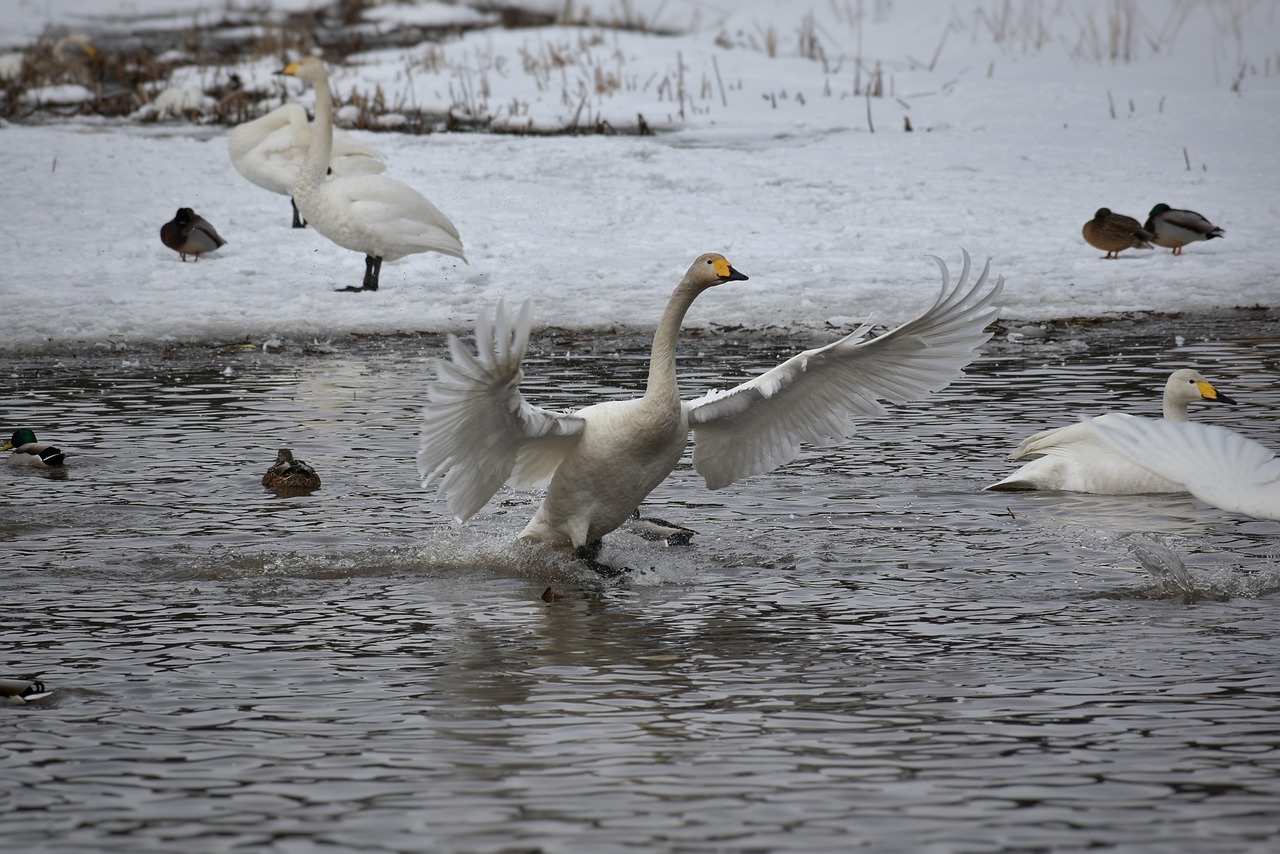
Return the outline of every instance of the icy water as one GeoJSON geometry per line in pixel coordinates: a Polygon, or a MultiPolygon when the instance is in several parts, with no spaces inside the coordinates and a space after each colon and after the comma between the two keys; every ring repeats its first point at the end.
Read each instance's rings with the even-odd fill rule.
{"type": "MultiPolygon", "coordinates": [[[[1217,511],[1184,496],[1011,495],[979,491],[1015,467],[1003,457],[1028,432],[1114,407],[1154,413],[1165,376],[1194,364],[1241,404],[1194,413],[1278,446],[1280,323],[1239,317],[1189,328],[1055,328],[1048,337],[997,347],[945,394],[860,425],[853,437],[751,481],[709,493],[686,464],[652,496],[646,511],[698,530],[690,547],[667,547],[621,531],[611,537],[603,559],[634,568],[628,579],[606,582],[548,550],[511,544],[535,506],[530,495],[505,492],[462,529],[418,485],[414,468],[421,389],[439,338],[373,338],[305,348],[189,347],[5,358],[0,393],[5,432],[25,424],[75,454],[64,476],[0,469],[4,676],[39,675],[55,694],[25,706],[0,706],[0,838],[10,851],[403,851],[407,852],[1052,851],[1271,852],[1280,844],[1280,525],[1217,511]],[[259,482],[280,446],[315,465],[324,485],[309,497],[275,498],[259,482]]],[[[639,387],[645,363],[637,341],[563,332],[536,341],[525,388],[536,401],[565,408],[639,387]]],[[[707,333],[685,337],[682,373],[687,395],[738,380],[812,341],[728,340],[707,333]]]]}

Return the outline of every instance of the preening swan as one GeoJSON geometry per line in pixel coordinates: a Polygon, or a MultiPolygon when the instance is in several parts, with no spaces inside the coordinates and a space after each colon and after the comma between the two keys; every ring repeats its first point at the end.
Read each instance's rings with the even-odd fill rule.
{"type": "Polygon", "coordinates": [[[566,415],[529,405],[520,393],[521,365],[530,337],[530,307],[526,304],[514,321],[501,303],[492,314],[483,311],[477,321],[475,352],[450,335],[448,359],[437,359],[436,376],[428,385],[418,465],[425,487],[438,480],[440,495],[459,522],[471,517],[509,480],[520,489],[551,479],[543,502],[519,537],[574,546],[582,558],[593,560],[603,537],[624,523],[644,498],[675,469],[693,430],[695,468],[712,490],[773,469],[797,457],[801,444],[845,436],[848,415],[873,416],[885,414],[881,399],[899,403],[923,397],[954,382],[990,335],[984,330],[1000,311],[995,304],[1004,280],[988,285],[989,262],[975,284],[969,285],[970,259],[966,252],[960,281],[952,290],[946,265],[935,257],[943,278],[942,293],[925,313],[880,337],[870,338],[866,326],[826,346],[800,353],[751,381],[692,401],[681,401],[676,372],[676,344],[683,318],[695,298],[710,287],[745,279],[721,254],[700,255],[673,291],[653,338],[646,392],[639,398],[595,404],[566,415]]]}
{"type": "Polygon", "coordinates": [[[1100,439],[1118,452],[1161,477],[1177,483],[1197,498],[1221,509],[1261,518],[1280,520],[1280,460],[1265,446],[1234,431],[1219,426],[1109,414],[1089,421],[1089,426],[1100,439]]]}
{"type": "Polygon", "coordinates": [[[1152,242],[1163,247],[1171,248],[1174,255],[1181,255],[1183,246],[1189,243],[1223,237],[1225,232],[1199,213],[1188,210],[1170,208],[1167,204],[1161,203],[1153,206],[1143,228],[1154,234],[1152,242]]]}
{"type": "Polygon", "coordinates": [[[181,261],[186,262],[186,255],[194,255],[194,259],[197,263],[201,254],[211,252],[227,243],[217,232],[213,226],[188,207],[178,209],[173,219],[162,226],[160,234],[162,243],[180,254],[181,261]]]}
{"type": "MultiPolygon", "coordinates": [[[[1117,453],[1108,445],[1100,441],[1086,420],[1073,425],[1041,431],[1023,440],[1010,456],[1012,460],[1031,459],[1016,472],[986,489],[1004,491],[1035,490],[1057,490],[1099,494],[1167,493],[1186,491],[1180,484],[1160,476],[1117,453]]],[[[1181,369],[1172,373],[1166,383],[1163,398],[1163,418],[1175,422],[1187,422],[1188,404],[1195,401],[1235,404],[1234,400],[1218,392],[1204,376],[1192,369],[1181,369]]]]}
{"type": "MultiPolygon", "coordinates": [[[[291,196],[299,168],[306,155],[312,134],[304,108],[298,103],[286,103],[260,117],[237,125],[228,135],[228,148],[231,161],[239,173],[254,184],[275,194],[291,196]]],[[[334,129],[331,155],[328,167],[332,174],[339,176],[382,173],[386,166],[385,159],[378,150],[355,141],[352,137],[338,129],[334,129]]],[[[300,228],[304,226],[296,206],[291,199],[293,227],[300,228]]]]}
{"type": "Polygon", "coordinates": [[[320,59],[309,56],[288,66],[279,73],[299,78],[316,89],[316,111],[310,143],[291,194],[301,214],[315,230],[338,245],[366,255],[366,269],[361,288],[342,288],[348,291],[377,290],[382,260],[393,261],[410,254],[432,251],[466,260],[458,231],[451,221],[421,194],[402,183],[380,174],[326,177],[333,147],[333,104],[326,71],[320,59]]]}

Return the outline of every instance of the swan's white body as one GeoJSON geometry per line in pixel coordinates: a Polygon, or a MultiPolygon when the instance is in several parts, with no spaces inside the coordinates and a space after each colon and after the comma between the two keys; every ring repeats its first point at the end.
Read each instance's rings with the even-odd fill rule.
{"type": "MultiPolygon", "coordinates": [[[[1003,491],[1036,490],[1055,490],[1099,494],[1173,493],[1186,491],[1182,485],[1137,464],[1098,439],[1087,420],[1072,425],[1041,431],[1023,440],[1009,458],[1031,460],[1009,476],[986,489],[1003,491]]],[[[1188,404],[1194,401],[1235,402],[1221,394],[1199,373],[1190,369],[1182,369],[1172,373],[1166,383],[1163,399],[1163,418],[1175,422],[1187,422],[1188,404]]]]}
{"type": "Polygon", "coordinates": [[[518,389],[530,333],[530,312],[527,304],[513,323],[503,306],[478,318],[476,354],[450,335],[450,359],[437,360],[437,377],[429,384],[418,463],[424,487],[435,481],[452,514],[461,522],[477,512],[505,482],[528,488],[550,479],[545,498],[520,537],[587,548],[623,523],[650,492],[674,470],[693,430],[695,468],[712,489],[773,469],[796,457],[802,444],[845,436],[848,415],[873,416],[886,413],[880,399],[900,403],[940,390],[956,379],[990,335],[984,329],[1000,311],[994,304],[1003,282],[987,287],[988,266],[970,288],[968,253],[959,283],[951,290],[946,266],[935,258],[943,274],[943,292],[928,311],[885,335],[870,339],[866,327],[826,346],[801,353],[747,383],[691,401],[680,400],[675,357],[679,329],[690,304],[704,289],[743,277],[715,253],[699,256],[672,294],[654,336],[646,392],[641,398],[596,404],[566,415],[528,405],[518,389]]]}
{"type": "Polygon", "coordinates": [[[1176,482],[1197,498],[1221,509],[1261,518],[1280,520],[1280,460],[1265,446],[1234,431],[1218,426],[1111,414],[1094,419],[1089,424],[1091,430],[1103,441],[1120,453],[1161,477],[1176,482]]]}
{"type": "Polygon", "coordinates": [[[326,72],[318,57],[308,57],[287,67],[282,73],[297,77],[316,88],[316,113],[310,143],[291,194],[301,214],[315,230],[341,247],[366,254],[366,273],[363,290],[375,290],[382,260],[397,260],[410,254],[432,251],[466,260],[459,233],[453,223],[421,194],[401,182],[379,174],[338,176],[325,180],[333,148],[333,105],[326,72]]]}
{"type": "MultiPolygon", "coordinates": [[[[273,193],[290,196],[297,181],[298,170],[309,148],[312,132],[304,108],[298,103],[287,103],[258,118],[238,124],[228,135],[228,148],[231,161],[239,173],[254,184],[273,193]]],[[[333,133],[332,151],[328,167],[336,176],[382,173],[386,167],[384,156],[375,149],[357,142],[347,134],[335,129],[333,133]]]]}

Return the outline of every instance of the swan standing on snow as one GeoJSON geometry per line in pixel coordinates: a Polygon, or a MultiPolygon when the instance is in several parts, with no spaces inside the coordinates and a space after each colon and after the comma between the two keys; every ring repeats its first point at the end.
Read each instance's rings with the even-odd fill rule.
{"type": "Polygon", "coordinates": [[[1197,498],[1221,509],[1261,518],[1280,520],[1280,460],[1265,446],[1234,431],[1219,426],[1135,417],[1119,417],[1114,413],[1090,420],[1089,426],[1099,438],[1120,453],[1161,477],[1174,481],[1197,498]]]}
{"type": "Polygon", "coordinates": [[[377,291],[382,260],[394,261],[409,254],[432,251],[466,260],[458,231],[451,221],[421,194],[402,183],[382,175],[347,175],[325,180],[333,149],[333,104],[326,71],[320,59],[309,56],[288,66],[279,73],[299,78],[314,87],[316,94],[315,118],[308,151],[299,169],[292,196],[301,214],[316,231],[340,246],[366,254],[366,270],[361,288],[349,287],[345,291],[377,291]]]}
{"type": "Polygon", "coordinates": [[[693,466],[713,490],[773,469],[797,457],[801,444],[845,436],[847,415],[874,416],[886,413],[880,399],[899,403],[923,397],[954,382],[990,335],[984,330],[1000,311],[994,304],[1004,280],[987,287],[989,262],[976,283],[968,287],[970,260],[966,252],[960,282],[951,290],[946,265],[935,257],[943,278],[942,293],[925,313],[880,337],[868,338],[866,326],[829,345],[801,353],[749,382],[690,402],[681,400],[676,375],[676,345],[683,318],[695,298],[710,287],[745,279],[722,255],[712,253],[699,256],[674,290],[654,334],[645,395],[634,399],[599,403],[566,415],[528,405],[518,389],[530,333],[530,310],[527,303],[513,323],[502,304],[477,318],[476,354],[450,335],[450,358],[437,360],[437,376],[428,386],[418,464],[425,488],[435,479],[451,513],[462,522],[477,512],[506,481],[525,488],[551,478],[545,498],[520,538],[571,545],[589,562],[593,562],[604,536],[624,523],[646,496],[674,470],[693,430],[693,466]]]}
{"type": "MultiPolygon", "coordinates": [[[[296,103],[287,103],[258,118],[238,124],[228,135],[228,149],[232,163],[240,174],[256,185],[276,194],[290,196],[297,181],[298,170],[307,153],[312,133],[303,107],[296,103]]],[[[374,148],[360,144],[340,130],[335,129],[329,168],[336,176],[382,173],[386,167],[384,156],[374,148]]],[[[305,227],[296,205],[291,199],[293,228],[305,227]]]]}
{"type": "MultiPolygon", "coordinates": [[[[1090,419],[1072,425],[1041,431],[1023,440],[1010,456],[1012,460],[1031,459],[1028,463],[1006,478],[985,488],[998,491],[1057,490],[1097,494],[1169,493],[1186,491],[1179,483],[1158,475],[1117,453],[1108,445],[1100,441],[1090,427],[1090,419]]],[[[1186,422],[1188,418],[1188,403],[1195,401],[1235,404],[1234,400],[1218,392],[1204,376],[1192,369],[1181,369],[1172,373],[1166,383],[1163,398],[1163,418],[1173,422],[1186,422]]],[[[1121,418],[1133,417],[1122,413],[1114,413],[1121,418]]]]}

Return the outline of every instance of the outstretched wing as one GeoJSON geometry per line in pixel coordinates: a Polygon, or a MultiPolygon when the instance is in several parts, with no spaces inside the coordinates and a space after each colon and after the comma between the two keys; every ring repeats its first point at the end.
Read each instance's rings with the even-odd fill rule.
{"type": "Polygon", "coordinates": [[[1234,431],[1214,425],[1132,416],[1118,417],[1118,412],[1088,420],[1088,425],[1101,440],[1132,461],[1156,474],[1180,484],[1199,499],[1222,509],[1257,517],[1280,520],[1280,460],[1266,447],[1234,431]]]}
{"type": "Polygon", "coordinates": [[[439,479],[438,491],[455,517],[462,522],[477,512],[510,477],[521,459],[533,460],[522,466],[531,478],[551,473],[583,429],[581,419],[532,406],[525,401],[518,388],[523,375],[520,367],[529,343],[531,308],[527,302],[513,322],[501,301],[491,315],[483,310],[477,320],[475,353],[452,334],[448,340],[449,358],[436,359],[436,378],[428,384],[417,464],[424,488],[439,479]]]}
{"type": "Polygon", "coordinates": [[[848,415],[875,416],[885,414],[881,399],[900,404],[943,389],[960,376],[990,335],[985,329],[1000,312],[995,302],[1003,287],[1003,278],[988,286],[989,261],[975,284],[969,286],[970,258],[965,251],[961,276],[954,290],[950,286],[949,270],[941,259],[930,255],[942,272],[942,290],[928,311],[880,337],[867,339],[865,327],[824,347],[805,351],[752,380],[727,391],[711,393],[687,405],[695,442],[693,465],[712,489],[770,470],[795,458],[803,444],[844,437],[848,415]]]}

